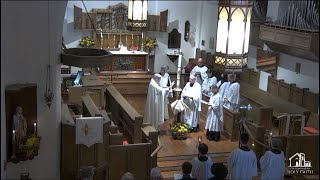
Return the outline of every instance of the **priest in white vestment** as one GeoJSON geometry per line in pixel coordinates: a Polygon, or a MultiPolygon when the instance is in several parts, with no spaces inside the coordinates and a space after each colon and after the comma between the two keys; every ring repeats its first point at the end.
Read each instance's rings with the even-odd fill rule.
{"type": "Polygon", "coordinates": [[[199,129],[199,116],[201,109],[201,101],[202,95],[201,90],[201,86],[200,84],[196,82],[196,77],[192,75],[190,75],[189,81],[185,86],[182,91],[181,95],[181,99],[188,107],[183,111],[184,122],[190,125],[193,129],[193,131],[198,131],[199,129]]]}
{"type": "Polygon", "coordinates": [[[202,143],[200,143],[198,147],[199,154],[198,157],[194,157],[191,162],[192,166],[192,177],[196,178],[200,180],[206,180],[212,177],[213,175],[211,171],[211,167],[213,163],[212,158],[207,156],[208,151],[208,147],[206,144],[202,143]]]}
{"type": "Polygon", "coordinates": [[[237,112],[238,110],[240,99],[240,84],[234,80],[236,79],[236,78],[234,74],[229,74],[228,78],[230,82],[230,83],[229,87],[225,87],[227,88],[225,92],[224,103],[225,107],[231,110],[232,111],[237,112]]]}
{"type": "Polygon", "coordinates": [[[232,151],[229,157],[228,162],[229,179],[234,179],[249,180],[253,178],[253,176],[257,176],[257,162],[256,155],[254,151],[248,148],[249,135],[246,133],[242,133],[240,136],[240,144],[241,144],[240,148],[238,148],[232,151]]]}
{"type": "Polygon", "coordinates": [[[159,131],[164,121],[164,110],[165,100],[167,97],[169,93],[169,89],[175,84],[173,82],[171,86],[171,87],[164,88],[160,86],[161,75],[159,74],[155,74],[153,78],[151,80],[149,84],[148,92],[147,97],[145,109],[143,122],[145,123],[149,123],[158,131],[159,131]]]}
{"type": "Polygon", "coordinates": [[[196,78],[196,82],[198,82],[201,86],[203,82],[207,77],[207,73],[206,73],[208,69],[203,63],[203,59],[201,58],[199,58],[198,61],[198,65],[194,67],[190,73],[190,75],[194,75],[196,78]]]}
{"type": "Polygon", "coordinates": [[[212,89],[212,93],[213,93],[210,98],[208,105],[209,105],[208,110],[206,124],[205,123],[206,135],[207,139],[211,141],[212,140],[216,141],[220,140],[220,131],[223,131],[223,121],[222,117],[223,111],[222,100],[221,96],[218,92],[219,90],[217,86],[215,85],[213,85],[212,89]]]}
{"type": "MultiPolygon", "coordinates": [[[[160,72],[161,78],[160,82],[160,86],[165,88],[166,87],[170,87],[172,83],[169,75],[167,72],[169,68],[168,66],[163,66],[162,68],[161,66],[160,72]]],[[[164,110],[164,118],[165,120],[169,119],[168,105],[169,103],[169,97],[173,97],[172,90],[173,89],[170,89],[169,94],[165,100],[164,107],[165,105],[164,110]]]]}
{"type": "Polygon", "coordinates": [[[217,78],[214,76],[213,75],[211,69],[208,69],[206,73],[207,73],[207,78],[204,79],[202,86],[202,93],[203,93],[208,96],[210,97],[212,93],[212,86],[217,84],[217,78]]]}
{"type": "Polygon", "coordinates": [[[260,158],[260,162],[261,172],[262,173],[261,178],[262,180],[266,179],[271,180],[275,179],[280,180],[284,179],[285,171],[285,158],[284,154],[281,150],[281,140],[277,138],[272,138],[271,147],[272,148],[270,151],[266,151],[264,155],[260,158]]]}

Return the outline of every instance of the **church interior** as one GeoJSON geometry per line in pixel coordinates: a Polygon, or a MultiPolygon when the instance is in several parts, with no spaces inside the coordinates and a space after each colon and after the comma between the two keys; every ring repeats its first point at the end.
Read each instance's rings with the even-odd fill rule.
{"type": "Polygon", "coordinates": [[[313,0],[284,1],[278,0],[154,1],[140,0],[118,1],[1,1],[1,179],[103,179],[107,180],[120,179],[127,172],[133,173],[135,179],[151,179],[151,169],[159,167],[162,179],[175,179],[182,171],[181,165],[199,156],[198,148],[202,142],[208,146],[207,156],[215,163],[221,163],[227,167],[231,153],[240,146],[240,134],[246,132],[249,136],[248,146],[256,155],[258,171],[254,179],[261,179],[260,159],[271,147],[272,138],[282,140],[281,150],[285,156],[285,179],[318,179],[319,173],[319,1],[313,0]],[[184,120],[192,106],[184,104],[182,93],[191,80],[193,68],[206,66],[217,81],[223,82],[221,74],[232,74],[239,86],[237,109],[222,107],[220,115],[223,123],[218,140],[208,139],[207,123],[213,95],[201,94],[199,99],[196,130],[184,120]],[[152,81],[162,69],[166,70],[174,86],[161,89],[161,93],[149,94],[152,81]],[[174,102],[182,102],[184,111],[179,109],[174,102]],[[164,116],[166,107],[168,111],[168,118],[164,116]],[[199,58],[203,64],[199,65],[199,58]]]}

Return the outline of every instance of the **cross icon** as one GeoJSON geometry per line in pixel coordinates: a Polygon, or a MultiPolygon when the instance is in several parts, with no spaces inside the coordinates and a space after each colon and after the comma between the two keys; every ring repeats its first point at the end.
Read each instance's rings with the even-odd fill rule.
{"type": "Polygon", "coordinates": [[[90,128],[89,127],[87,123],[86,123],[84,127],[85,128],[80,129],[83,131],[84,131],[86,137],[89,131],[89,129],[92,129],[90,128]]]}

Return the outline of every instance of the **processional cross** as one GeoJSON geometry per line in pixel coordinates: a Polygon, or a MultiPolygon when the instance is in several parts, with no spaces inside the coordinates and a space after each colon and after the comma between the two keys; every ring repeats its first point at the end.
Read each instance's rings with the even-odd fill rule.
{"type": "Polygon", "coordinates": [[[85,136],[87,136],[89,131],[91,128],[90,129],[87,123],[86,123],[84,127],[85,128],[80,129],[85,133],[85,136]]]}

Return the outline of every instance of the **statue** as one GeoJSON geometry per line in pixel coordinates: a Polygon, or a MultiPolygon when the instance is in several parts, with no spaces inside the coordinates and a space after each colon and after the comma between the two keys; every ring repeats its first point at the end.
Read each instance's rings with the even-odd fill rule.
{"type": "Polygon", "coordinates": [[[13,130],[15,131],[16,139],[16,144],[19,145],[23,140],[26,137],[27,133],[27,125],[26,118],[22,115],[23,111],[22,107],[18,106],[14,115],[13,116],[13,130]]]}

